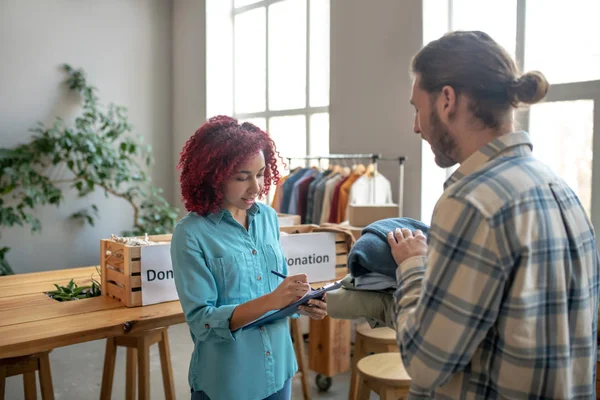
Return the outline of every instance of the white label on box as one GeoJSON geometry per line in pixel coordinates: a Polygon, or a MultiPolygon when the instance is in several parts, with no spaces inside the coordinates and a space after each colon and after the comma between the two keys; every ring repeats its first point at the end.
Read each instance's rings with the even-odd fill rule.
{"type": "Polygon", "coordinates": [[[278,217],[280,227],[287,226],[291,226],[295,225],[295,222],[293,217],[278,217]]]}
{"type": "Polygon", "coordinates": [[[336,278],[335,268],[336,266],[336,249],[335,234],[330,232],[321,232],[317,233],[281,235],[281,243],[288,267],[288,275],[303,273],[307,274],[308,282],[318,282],[332,280],[336,278]]]}
{"type": "Polygon", "coordinates": [[[141,246],[141,267],[142,289],[142,305],[147,305],[165,302],[169,301],[178,300],[178,295],[176,290],[170,253],[170,243],[141,246]]]}

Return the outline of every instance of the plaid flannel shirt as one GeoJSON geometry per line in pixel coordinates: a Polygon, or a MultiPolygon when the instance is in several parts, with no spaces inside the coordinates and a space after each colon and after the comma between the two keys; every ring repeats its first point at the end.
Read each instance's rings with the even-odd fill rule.
{"type": "Polygon", "coordinates": [[[573,191],[545,165],[531,156],[532,145],[526,132],[506,134],[491,142],[467,159],[445,184],[445,190],[434,210],[427,257],[411,257],[397,268],[398,289],[395,294],[394,321],[403,364],[412,378],[410,398],[463,399],[595,399],[599,265],[594,230],[586,213],[573,191]]]}

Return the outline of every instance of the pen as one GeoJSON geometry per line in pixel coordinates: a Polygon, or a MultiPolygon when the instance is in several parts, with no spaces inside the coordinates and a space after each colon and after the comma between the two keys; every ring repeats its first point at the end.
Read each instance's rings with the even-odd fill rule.
{"type": "MultiPolygon", "coordinates": [[[[270,271],[277,276],[281,277],[281,278],[285,279],[288,277],[286,276],[285,275],[273,270],[270,271]]],[[[315,289],[311,287],[311,290],[314,291],[315,289]]]]}

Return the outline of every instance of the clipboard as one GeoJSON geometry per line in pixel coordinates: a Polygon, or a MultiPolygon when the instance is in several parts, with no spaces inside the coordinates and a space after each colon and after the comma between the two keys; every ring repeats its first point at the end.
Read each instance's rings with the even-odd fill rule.
{"type": "Polygon", "coordinates": [[[321,298],[326,292],[340,288],[342,284],[340,280],[325,285],[322,288],[309,292],[302,298],[281,309],[270,312],[261,317],[260,318],[249,323],[240,328],[240,329],[244,330],[263,325],[268,324],[277,320],[291,316],[298,312],[298,308],[312,299],[321,298]]]}

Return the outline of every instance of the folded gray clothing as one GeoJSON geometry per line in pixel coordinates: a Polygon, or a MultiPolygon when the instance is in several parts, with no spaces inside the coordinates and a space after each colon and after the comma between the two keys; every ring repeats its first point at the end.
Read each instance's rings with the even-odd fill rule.
{"type": "Polygon", "coordinates": [[[361,236],[356,242],[349,253],[348,258],[348,267],[352,276],[357,277],[364,275],[370,272],[377,272],[395,278],[395,275],[397,266],[392,256],[390,247],[387,238],[387,233],[397,228],[407,228],[413,231],[419,229],[427,236],[429,232],[429,226],[419,221],[409,218],[403,217],[401,218],[390,218],[377,221],[369,225],[362,230],[361,236]]]}
{"type": "Polygon", "coordinates": [[[377,291],[373,290],[356,290],[353,277],[348,274],[342,281],[342,287],[336,290],[328,292],[327,297],[327,302],[328,314],[331,318],[352,320],[361,318],[365,318],[372,328],[381,327],[387,327],[394,328],[392,313],[393,305],[393,289],[383,290],[377,291]]]}
{"type": "Polygon", "coordinates": [[[359,276],[354,279],[355,288],[358,290],[384,290],[398,287],[397,286],[396,278],[392,278],[386,275],[375,272],[371,272],[364,275],[359,276]]]}

